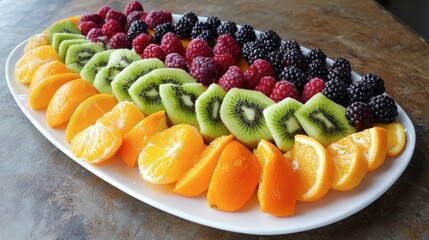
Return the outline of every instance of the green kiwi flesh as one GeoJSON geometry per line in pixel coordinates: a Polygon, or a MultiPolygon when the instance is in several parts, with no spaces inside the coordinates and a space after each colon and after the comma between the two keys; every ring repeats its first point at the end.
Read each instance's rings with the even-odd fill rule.
{"type": "MultiPolygon", "coordinates": [[[[68,48],[73,45],[85,43],[87,43],[90,41],[86,39],[68,39],[61,41],[61,42],[57,51],[62,62],[65,62],[65,58],[67,53],[68,48]]],[[[58,34],[54,34],[54,36],[56,35],[58,34]]]]}
{"type": "Polygon", "coordinates": [[[81,78],[93,84],[96,75],[100,70],[100,69],[108,65],[109,58],[111,54],[111,53],[115,50],[112,49],[97,53],[85,64],[80,73],[81,77],[81,78]]]}
{"type": "Polygon", "coordinates": [[[332,101],[321,93],[315,95],[294,113],[297,119],[307,135],[315,139],[326,147],[332,143],[352,133],[356,132],[355,128],[349,125],[345,116],[346,109],[342,106],[332,101]]]}
{"type": "Polygon", "coordinates": [[[70,46],[67,51],[67,53],[65,59],[65,64],[68,68],[74,72],[79,73],[80,73],[83,67],[96,53],[101,52],[105,50],[103,46],[101,44],[92,42],[87,42],[89,43],[84,43],[70,46]]]}
{"type": "Polygon", "coordinates": [[[51,45],[52,43],[54,33],[67,33],[78,34],[82,35],[82,34],[78,27],[68,20],[64,20],[55,23],[50,26],[48,30],[49,42],[51,45]]]}
{"type": "Polygon", "coordinates": [[[279,102],[266,108],[263,112],[267,125],[274,140],[277,146],[281,151],[285,152],[289,151],[293,148],[294,138],[295,134],[304,134],[304,131],[296,118],[294,114],[303,104],[292,98],[287,98],[279,102]]]}
{"type": "Polygon", "coordinates": [[[159,85],[169,83],[179,84],[190,83],[194,83],[197,81],[185,71],[181,69],[171,68],[158,68],[143,76],[136,80],[131,86],[128,91],[134,103],[147,115],[163,110],[165,110],[164,106],[162,103],[161,97],[159,93],[159,85]]]}
{"type": "Polygon", "coordinates": [[[59,52],[59,47],[62,42],[66,40],[77,39],[85,39],[85,36],[80,34],[66,33],[54,33],[52,37],[52,41],[51,45],[54,47],[57,52],[59,52]]]}
{"type": "Polygon", "coordinates": [[[220,115],[223,122],[231,133],[240,141],[250,148],[255,148],[261,139],[272,140],[272,138],[263,114],[263,110],[276,103],[271,99],[260,92],[244,89],[234,88],[228,91],[222,103],[220,111],[220,115]]]}
{"type": "Polygon", "coordinates": [[[111,84],[112,88],[113,96],[114,94],[119,101],[133,101],[128,91],[132,84],[139,78],[147,74],[155,69],[162,68],[164,67],[164,63],[157,58],[153,58],[149,59],[145,59],[133,62],[116,75],[111,84]]]}
{"type": "Polygon", "coordinates": [[[171,121],[174,125],[182,123],[191,125],[195,126],[199,126],[196,116],[195,107],[195,102],[198,97],[205,91],[205,87],[200,83],[186,83],[182,85],[176,84],[161,84],[159,90],[160,95],[165,109],[171,121]]]}
{"type": "Polygon", "coordinates": [[[223,135],[228,135],[229,131],[222,121],[220,114],[220,108],[224,99],[226,92],[223,88],[216,84],[211,84],[208,88],[196,101],[196,116],[200,127],[200,131],[206,140],[210,141],[214,139],[223,135]]]}

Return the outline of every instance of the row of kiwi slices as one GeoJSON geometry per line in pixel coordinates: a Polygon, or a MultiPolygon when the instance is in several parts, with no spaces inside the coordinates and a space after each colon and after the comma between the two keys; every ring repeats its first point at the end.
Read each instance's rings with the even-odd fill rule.
{"type": "Polygon", "coordinates": [[[133,50],[126,49],[106,50],[101,44],[91,42],[85,39],[74,25],[62,22],[50,29],[49,35],[53,46],[57,49],[61,58],[72,71],[80,73],[81,77],[94,85],[99,92],[113,94],[120,101],[133,101],[147,116],[161,110],[165,110],[172,124],[186,123],[198,127],[203,136],[209,141],[222,135],[232,134],[250,148],[254,148],[261,139],[273,140],[282,151],[288,151],[293,148],[294,135],[304,133],[316,139],[325,146],[357,130],[349,125],[344,117],[346,109],[327,98],[321,93],[317,94],[304,104],[290,98],[277,103],[260,92],[250,90],[234,88],[227,92],[217,84],[212,84],[207,88],[182,69],[165,68],[163,62],[157,58],[149,59],[143,59],[133,50]]]}

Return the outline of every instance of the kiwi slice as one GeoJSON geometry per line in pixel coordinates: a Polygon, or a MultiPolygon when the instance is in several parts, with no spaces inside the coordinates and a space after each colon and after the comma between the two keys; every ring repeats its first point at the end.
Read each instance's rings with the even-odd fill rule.
{"type": "MultiPolygon", "coordinates": [[[[112,49],[97,53],[85,64],[80,73],[82,79],[86,80],[92,84],[94,83],[94,80],[96,75],[100,70],[100,69],[108,65],[109,58],[111,54],[111,53],[115,50],[112,49]]],[[[74,40],[69,40],[72,41],[74,40]]],[[[61,50],[61,45],[60,48],[61,50]]]]}
{"type": "Polygon", "coordinates": [[[226,94],[226,92],[223,88],[216,84],[211,84],[207,90],[196,100],[196,115],[199,125],[201,133],[206,140],[210,141],[214,139],[223,135],[228,135],[229,131],[224,124],[221,119],[220,114],[220,109],[223,100],[226,94]]]}
{"type": "Polygon", "coordinates": [[[315,95],[294,113],[297,119],[307,135],[317,140],[326,147],[332,143],[352,133],[356,132],[355,128],[349,125],[345,115],[346,109],[342,106],[332,101],[321,93],[315,95]]]}
{"type": "Polygon", "coordinates": [[[59,51],[59,47],[62,42],[66,40],[77,39],[85,39],[85,36],[80,34],[66,33],[54,33],[52,38],[52,42],[51,44],[55,49],[58,53],[59,51]]]}
{"type": "Polygon", "coordinates": [[[110,55],[109,60],[107,65],[99,70],[95,77],[94,81],[94,85],[99,92],[102,93],[112,94],[112,90],[111,83],[116,76],[118,74],[125,68],[135,61],[141,60],[141,58],[134,50],[124,49],[118,49],[113,51],[110,55]]]}
{"type": "Polygon", "coordinates": [[[263,112],[267,125],[274,140],[278,148],[284,152],[290,151],[293,147],[294,139],[295,134],[304,134],[304,131],[296,118],[294,114],[303,104],[292,98],[286,98],[280,102],[270,106],[266,108],[263,112]]]}
{"type": "Polygon", "coordinates": [[[67,51],[65,59],[65,64],[68,68],[74,72],[79,73],[80,73],[83,67],[96,53],[101,52],[105,50],[103,46],[100,44],[92,42],[88,42],[88,43],[79,44],[70,46],[67,51]]]}
{"type": "Polygon", "coordinates": [[[204,85],[200,83],[186,83],[182,85],[168,83],[170,84],[161,84],[159,88],[159,93],[166,111],[171,121],[174,125],[182,123],[191,125],[198,126],[198,122],[196,117],[195,106],[196,99],[205,91],[204,85]]]}
{"type": "Polygon", "coordinates": [[[48,30],[49,42],[51,44],[52,44],[53,36],[56,33],[69,33],[78,34],[82,35],[82,34],[78,27],[68,20],[64,20],[55,23],[50,26],[48,30]]]}
{"type": "Polygon", "coordinates": [[[257,91],[235,88],[233,88],[227,92],[220,109],[220,115],[223,122],[231,133],[240,141],[250,148],[255,148],[261,139],[269,140],[273,139],[268,128],[262,111],[275,103],[274,101],[262,93],[257,91]]]}
{"type": "Polygon", "coordinates": [[[158,68],[138,79],[131,86],[128,91],[134,103],[147,115],[160,111],[165,109],[159,94],[159,85],[169,83],[179,84],[190,83],[194,83],[197,81],[184,70],[175,68],[158,68]]]}
{"type": "Polygon", "coordinates": [[[133,101],[128,91],[131,85],[139,78],[147,74],[153,70],[164,67],[164,63],[157,58],[152,58],[150,59],[145,59],[133,62],[116,75],[111,84],[113,93],[119,101],[133,101]]]}
{"type": "MultiPolygon", "coordinates": [[[[64,40],[61,42],[57,51],[59,55],[61,61],[64,62],[65,62],[65,58],[67,53],[68,48],[73,45],[85,43],[87,43],[90,41],[86,39],[67,39],[69,40],[64,40]]],[[[56,35],[55,33],[54,35],[56,35]]]]}

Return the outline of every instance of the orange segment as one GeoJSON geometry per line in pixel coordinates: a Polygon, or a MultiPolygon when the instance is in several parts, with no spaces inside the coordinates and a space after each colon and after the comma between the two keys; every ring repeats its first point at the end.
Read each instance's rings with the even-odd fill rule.
{"type": "Polygon", "coordinates": [[[167,123],[167,119],[164,111],[160,111],[153,114],[142,120],[129,131],[124,137],[123,142],[118,152],[121,158],[128,166],[133,167],[137,166],[138,156],[141,151],[146,145],[152,136],[157,133],[165,130],[168,128],[167,123]]]}
{"type": "Polygon", "coordinates": [[[97,90],[91,84],[86,81],[82,79],[77,79],[66,83],[57,90],[49,103],[46,113],[46,118],[47,122],[50,127],[55,127],[60,125],[69,121],[72,115],[78,106],[86,99],[96,94],[97,94],[97,90]]]}
{"type": "Polygon", "coordinates": [[[258,159],[263,169],[261,181],[258,191],[258,199],[260,203],[260,211],[268,213],[280,217],[293,215],[295,211],[296,197],[296,177],[289,160],[285,158],[280,150],[271,143],[265,140],[261,140],[254,152],[255,155],[258,159]]]}
{"type": "Polygon", "coordinates": [[[313,138],[303,135],[297,134],[299,135],[295,135],[295,140],[293,149],[286,154],[287,158],[291,159],[292,165],[297,177],[297,199],[301,201],[312,202],[320,199],[328,192],[331,187],[334,180],[335,172],[333,160],[329,157],[327,152],[323,145],[313,138]]]}
{"type": "Polygon", "coordinates": [[[334,162],[335,168],[335,176],[334,181],[332,185],[332,189],[340,191],[347,191],[352,189],[358,185],[366,174],[368,167],[367,162],[363,154],[356,143],[349,137],[345,137],[336,142],[332,143],[327,149],[329,155],[334,162]]]}
{"type": "Polygon", "coordinates": [[[48,34],[42,33],[38,34],[36,34],[29,38],[29,39],[24,49],[24,53],[32,49],[49,44],[49,39],[48,34]]]}
{"type": "Polygon", "coordinates": [[[59,74],[53,75],[42,80],[34,88],[30,90],[29,99],[29,104],[31,108],[35,110],[48,107],[50,101],[55,93],[61,86],[70,81],[80,78],[80,75],[75,73],[63,73],[59,74]]]}
{"type": "Polygon", "coordinates": [[[145,116],[141,110],[134,103],[126,101],[118,103],[113,109],[102,116],[106,120],[111,122],[118,127],[121,131],[123,135],[127,134],[135,125],[145,118],[145,116]]]}
{"type": "Polygon", "coordinates": [[[374,127],[357,133],[351,134],[350,137],[357,143],[359,148],[364,154],[367,161],[368,167],[368,171],[372,171],[379,167],[384,161],[386,157],[388,148],[387,145],[387,134],[386,130],[380,127],[374,127]]]}
{"type": "Polygon", "coordinates": [[[212,208],[224,211],[235,211],[241,208],[251,197],[254,193],[260,179],[261,169],[257,158],[250,150],[238,141],[234,140],[227,145],[221,155],[212,177],[207,193],[208,205],[212,208]]]}
{"type": "Polygon", "coordinates": [[[140,172],[143,179],[151,183],[158,184],[169,184],[178,180],[187,170],[191,168],[205,147],[202,137],[195,127],[185,124],[179,124],[154,135],[143,149],[139,155],[138,162],[140,172]]]}
{"type": "Polygon", "coordinates": [[[76,109],[72,115],[66,129],[66,139],[69,143],[76,134],[82,131],[91,125],[92,125],[101,117],[106,113],[112,110],[114,106],[118,103],[117,99],[113,96],[109,94],[97,94],[90,97],[83,101],[76,109]]]}
{"type": "Polygon", "coordinates": [[[98,121],[94,124],[79,133],[75,136],[71,142],[71,150],[74,155],[84,161],[91,163],[99,163],[107,160],[111,158],[116,152],[122,142],[122,134],[116,126],[105,121],[98,121]]]}
{"type": "Polygon", "coordinates": [[[398,122],[394,122],[394,123],[379,125],[378,126],[383,128],[387,131],[388,141],[388,149],[387,156],[392,157],[398,156],[402,151],[405,145],[406,141],[406,137],[404,127],[398,122]]]}
{"type": "Polygon", "coordinates": [[[212,141],[202,153],[198,160],[196,164],[183,175],[176,183],[175,187],[173,191],[184,196],[190,197],[198,195],[202,193],[208,189],[214,170],[223,151],[227,144],[234,140],[233,135],[219,137],[212,141]]]}
{"type": "Polygon", "coordinates": [[[23,84],[29,84],[34,74],[39,67],[48,62],[54,60],[59,60],[59,56],[53,47],[48,45],[44,45],[46,46],[41,46],[30,50],[24,53],[24,54],[18,61],[15,66],[14,76],[15,80],[23,84]]]}
{"type": "Polygon", "coordinates": [[[57,60],[54,60],[40,66],[34,74],[30,84],[30,90],[34,89],[36,85],[44,79],[51,76],[62,73],[70,73],[71,71],[62,62],[57,60]]]}

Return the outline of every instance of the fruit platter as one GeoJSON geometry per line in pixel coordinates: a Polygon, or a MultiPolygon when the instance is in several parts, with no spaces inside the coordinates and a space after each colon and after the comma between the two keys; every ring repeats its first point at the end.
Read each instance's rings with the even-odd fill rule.
{"type": "Polygon", "coordinates": [[[352,71],[352,64],[345,58],[330,59],[320,48],[306,48],[294,40],[281,39],[275,31],[259,31],[244,23],[240,25],[213,16],[201,18],[191,11],[178,15],[165,10],[146,9],[137,1],[132,1],[122,10],[102,6],[99,11],[62,19],[48,26],[44,32],[31,36],[11,52],[6,64],[6,77],[9,88],[20,109],[35,127],[62,152],[86,169],[117,188],[149,205],[187,220],[215,228],[241,233],[271,235],[292,233],[318,228],[341,220],[365,208],[389,189],[405,170],[413,154],[416,140],[414,126],[405,112],[385,90],[383,79],[372,72],[360,75],[352,71]]]}

